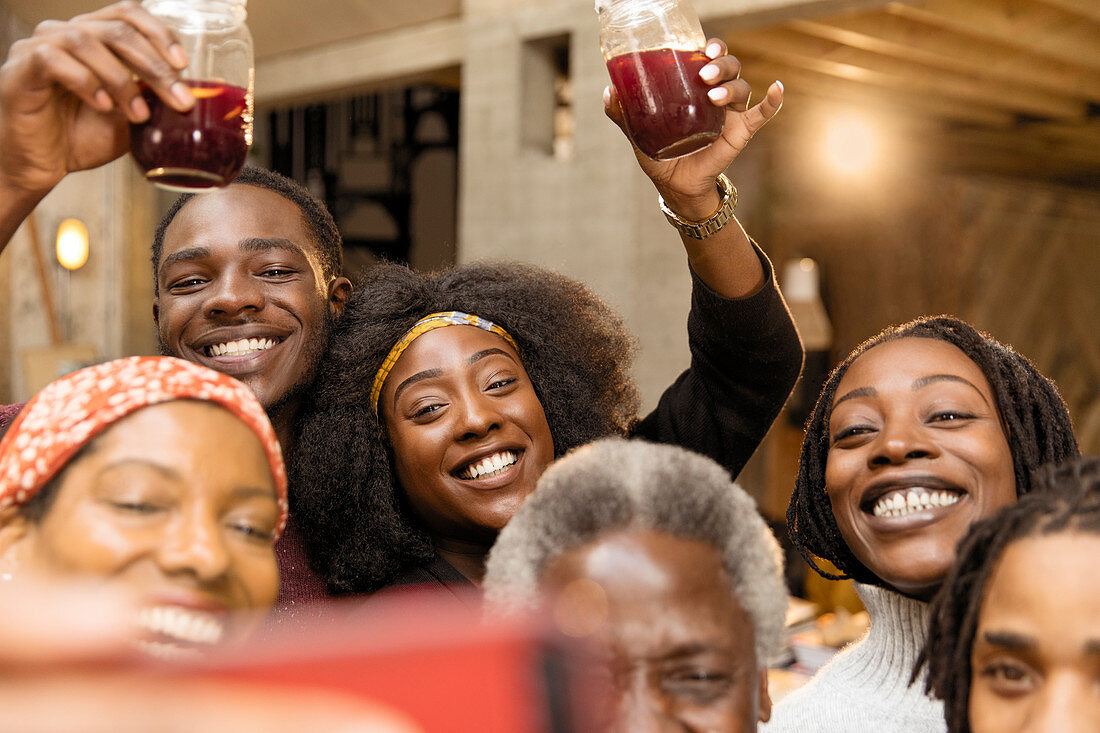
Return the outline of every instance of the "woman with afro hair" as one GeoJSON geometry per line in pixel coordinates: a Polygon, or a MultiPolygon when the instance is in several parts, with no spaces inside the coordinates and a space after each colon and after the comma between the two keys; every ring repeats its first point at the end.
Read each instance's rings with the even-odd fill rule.
{"type": "MultiPolygon", "coordinates": [[[[801,346],[767,260],[731,215],[736,192],[722,173],[782,102],[782,85],[772,84],[761,103],[748,108],[749,87],[739,76],[740,64],[714,39],[706,46],[711,61],[699,74],[712,87],[708,98],[726,110],[723,134],[705,150],[671,161],[652,161],[636,150],[639,164],[654,183],[669,222],[680,231],[693,281],[692,309],[688,321],[692,366],[665,392],[653,413],[639,420],[637,391],[630,377],[632,342],[619,317],[582,284],[544,269],[521,264],[479,263],[425,275],[391,263],[373,268],[351,298],[332,335],[313,396],[302,417],[295,472],[294,511],[301,520],[312,565],[335,593],[365,593],[396,585],[429,584],[462,594],[480,582],[488,550],[549,463],[575,446],[609,435],[631,435],[690,448],[714,458],[732,474],[739,472],[780,410],[796,379],[801,363],[801,346]]],[[[622,127],[618,96],[605,89],[605,112],[622,127]]]]}
{"type": "Polygon", "coordinates": [[[926,635],[928,604],[955,562],[957,545],[974,524],[1032,490],[1032,471],[1043,464],[1065,460],[1079,454],[1069,415],[1056,389],[1026,358],[962,321],[942,316],[923,318],[885,330],[855,349],[829,376],[807,425],[796,484],[787,515],[789,536],[812,567],[827,578],[852,578],[870,615],[871,629],[862,640],[841,652],[808,683],[778,704],[766,731],[941,732],[945,725],[942,705],[924,695],[920,685],[910,685],[911,673],[926,635]],[[824,558],[840,571],[830,574],[814,558],[824,558]]]}

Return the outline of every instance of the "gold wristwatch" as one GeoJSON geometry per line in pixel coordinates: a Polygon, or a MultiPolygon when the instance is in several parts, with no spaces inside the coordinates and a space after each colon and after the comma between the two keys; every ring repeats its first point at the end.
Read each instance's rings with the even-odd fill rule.
{"type": "Polygon", "coordinates": [[[725,174],[720,174],[716,180],[721,199],[721,203],[715,212],[707,218],[701,221],[693,221],[685,219],[671,210],[659,194],[658,199],[659,206],[670,224],[686,236],[696,239],[704,239],[711,236],[720,230],[733,218],[737,200],[737,190],[725,174]]]}

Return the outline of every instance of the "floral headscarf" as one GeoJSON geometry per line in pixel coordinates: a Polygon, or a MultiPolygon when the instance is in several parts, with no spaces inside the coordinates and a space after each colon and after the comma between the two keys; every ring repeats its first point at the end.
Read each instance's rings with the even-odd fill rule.
{"type": "Polygon", "coordinates": [[[264,448],[274,481],[279,508],[276,537],[283,531],[287,515],[287,477],[281,451],[272,426],[258,400],[245,385],[228,376],[190,362],[170,357],[128,357],[85,368],[54,381],[29,401],[16,418],[0,444],[0,510],[26,503],[58,473],[76,453],[112,424],[143,407],[181,399],[215,403],[237,416],[256,434],[264,448]]]}

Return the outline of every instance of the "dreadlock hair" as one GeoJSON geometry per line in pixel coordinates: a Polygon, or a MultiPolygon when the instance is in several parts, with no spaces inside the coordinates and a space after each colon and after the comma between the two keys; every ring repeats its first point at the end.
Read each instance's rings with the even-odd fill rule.
{"type": "Polygon", "coordinates": [[[636,419],[639,398],[630,374],[634,345],[620,318],[582,284],[545,269],[516,263],[479,263],[456,267],[433,274],[420,274],[402,265],[383,263],[372,268],[352,295],[331,336],[314,391],[303,407],[294,463],[294,510],[303,525],[311,562],[335,592],[368,592],[384,586],[406,570],[430,562],[436,554],[429,536],[404,501],[393,467],[389,439],[368,398],[374,378],[390,349],[420,318],[435,312],[455,310],[471,313],[501,325],[516,341],[520,357],[544,410],[558,456],[597,437],[625,433],[636,419]]]}
{"type": "Polygon", "coordinates": [[[829,579],[851,579],[889,589],[886,584],[858,560],[845,543],[835,519],[825,488],[825,471],[829,446],[829,418],[839,383],[855,360],[875,346],[902,338],[930,338],[944,341],[957,347],[979,367],[991,385],[1013,460],[1017,497],[1031,490],[1031,472],[1041,464],[1060,462],[1080,454],[1068,411],[1054,384],[1037,370],[1028,359],[965,322],[948,316],[920,318],[885,330],[858,346],[829,376],[807,423],[796,483],[787,512],[788,533],[792,542],[815,571],[829,579]],[[817,565],[815,556],[829,561],[839,570],[839,574],[827,572],[817,565]]]}
{"type": "MultiPolygon", "coordinates": [[[[1004,508],[992,517],[975,523],[968,535],[959,543],[957,561],[932,603],[929,633],[913,674],[914,681],[923,667],[927,667],[926,691],[944,700],[948,733],[970,733],[968,714],[971,677],[971,653],[986,586],[1007,546],[1024,538],[1061,533],[1100,534],[1100,456],[1085,456],[1056,466],[1048,465],[1035,472],[1031,494],[1004,508]]],[[[1046,592],[1041,588],[1035,588],[1036,593],[1046,592]]]]}
{"type": "MultiPolygon", "coordinates": [[[[324,204],[300,184],[273,171],[254,166],[246,166],[231,185],[251,185],[274,192],[297,206],[301,213],[302,222],[310,236],[319,257],[323,275],[326,280],[339,276],[343,270],[342,238],[330,213],[324,204]]],[[[166,231],[181,209],[198,194],[188,193],[179,196],[171,205],[160,221],[154,235],[151,258],[154,283],[154,294],[159,296],[159,268],[166,231]]]]}

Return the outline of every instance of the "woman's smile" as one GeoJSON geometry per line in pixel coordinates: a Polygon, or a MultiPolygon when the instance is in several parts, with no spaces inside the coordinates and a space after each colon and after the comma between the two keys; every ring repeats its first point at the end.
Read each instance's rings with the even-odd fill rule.
{"type": "Polygon", "coordinates": [[[416,338],[399,357],[383,384],[380,401],[381,417],[392,447],[395,472],[410,506],[435,538],[489,544],[526,498],[554,456],[554,444],[542,405],[515,349],[500,336],[471,325],[454,325],[430,331],[416,338]]]}
{"type": "Polygon", "coordinates": [[[954,548],[973,522],[1016,500],[1014,465],[991,387],[979,367],[955,346],[935,339],[908,337],[876,345],[857,359],[841,379],[828,423],[830,449],[826,461],[826,489],[842,536],[855,556],[880,578],[903,593],[923,597],[935,591],[954,559],[954,548]]]}

